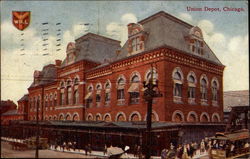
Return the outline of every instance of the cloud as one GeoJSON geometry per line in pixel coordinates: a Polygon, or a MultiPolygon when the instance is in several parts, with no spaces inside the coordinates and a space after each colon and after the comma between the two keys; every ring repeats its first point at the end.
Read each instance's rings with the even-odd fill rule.
{"type": "Polygon", "coordinates": [[[123,15],[122,14],[121,21],[124,25],[130,24],[128,23],[137,23],[137,19],[135,15],[132,13],[127,13],[123,15]]]}
{"type": "Polygon", "coordinates": [[[212,33],[214,28],[214,25],[211,21],[207,20],[202,20],[198,22],[197,26],[199,26],[202,30],[202,31],[206,33],[204,34],[208,34],[208,35],[212,33]]]}
{"type": "Polygon", "coordinates": [[[179,18],[185,20],[183,21],[192,22],[193,20],[191,15],[187,13],[179,13],[179,18]]]}
{"type": "Polygon", "coordinates": [[[137,21],[137,19],[135,15],[131,13],[127,13],[121,16],[120,22],[110,22],[106,27],[106,34],[112,38],[116,39],[117,40],[121,41],[121,45],[123,45],[126,41],[128,37],[127,28],[127,24],[132,23],[136,23],[137,21]]]}

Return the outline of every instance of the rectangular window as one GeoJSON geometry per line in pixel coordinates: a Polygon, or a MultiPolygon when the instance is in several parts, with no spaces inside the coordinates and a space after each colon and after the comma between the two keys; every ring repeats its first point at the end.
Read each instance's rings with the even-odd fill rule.
{"type": "Polygon", "coordinates": [[[204,87],[202,87],[201,94],[201,99],[203,99],[207,100],[207,89],[204,87]]]}
{"type": "Polygon", "coordinates": [[[139,92],[130,92],[130,104],[138,104],[139,102],[139,95],[140,97],[139,92]]]}
{"type": "Polygon", "coordinates": [[[105,101],[110,101],[110,92],[106,92],[105,95],[105,101]]]}
{"type": "Polygon", "coordinates": [[[136,39],[133,39],[132,42],[132,50],[133,52],[136,51],[136,39]]]}
{"type": "Polygon", "coordinates": [[[119,100],[120,99],[124,99],[125,98],[124,93],[124,89],[118,89],[117,92],[117,99],[119,100]]]}
{"type": "Polygon", "coordinates": [[[195,98],[195,87],[188,87],[188,98],[195,98]]]}
{"type": "Polygon", "coordinates": [[[86,101],[86,107],[88,108],[92,107],[92,103],[93,99],[92,98],[88,98],[86,101]]]}
{"type": "Polygon", "coordinates": [[[101,97],[100,94],[96,94],[96,102],[100,102],[101,101],[101,97]]]}
{"type": "Polygon", "coordinates": [[[174,96],[176,96],[181,97],[182,95],[182,84],[176,83],[175,82],[174,91],[174,96]]]}

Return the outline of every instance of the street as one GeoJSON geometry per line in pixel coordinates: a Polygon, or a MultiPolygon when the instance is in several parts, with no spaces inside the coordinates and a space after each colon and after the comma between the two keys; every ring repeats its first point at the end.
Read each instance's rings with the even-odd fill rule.
{"type": "MultiPolygon", "coordinates": [[[[35,156],[35,150],[31,150],[21,151],[12,150],[10,145],[6,142],[1,141],[1,158],[34,158],[35,156]]],[[[39,150],[39,158],[103,158],[99,156],[87,156],[83,154],[72,153],[66,152],[62,152],[50,150],[39,150]]]]}

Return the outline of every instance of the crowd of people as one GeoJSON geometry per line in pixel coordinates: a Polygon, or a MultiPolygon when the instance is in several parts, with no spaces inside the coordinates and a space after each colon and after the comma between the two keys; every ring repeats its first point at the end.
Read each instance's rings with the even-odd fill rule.
{"type": "Polygon", "coordinates": [[[236,150],[242,150],[249,149],[250,146],[248,142],[247,141],[234,143],[235,142],[227,142],[222,140],[220,141],[205,138],[199,143],[195,142],[187,143],[182,145],[180,144],[177,146],[175,147],[171,142],[169,148],[164,148],[161,152],[161,159],[191,159],[195,157],[196,155],[197,157],[206,154],[210,157],[211,155],[211,149],[218,149],[225,150],[228,158],[228,156],[234,156],[238,151],[236,150]]]}

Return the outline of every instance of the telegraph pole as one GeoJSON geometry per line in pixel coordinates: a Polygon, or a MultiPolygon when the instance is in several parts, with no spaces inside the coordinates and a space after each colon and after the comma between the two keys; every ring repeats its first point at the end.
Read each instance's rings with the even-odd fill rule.
{"type": "MultiPolygon", "coordinates": [[[[35,158],[39,158],[39,147],[40,143],[39,140],[40,130],[38,116],[39,118],[39,108],[37,104],[36,113],[36,126],[37,130],[36,135],[36,145],[35,158]]],[[[41,102],[41,108],[43,112],[44,97],[44,85],[40,85],[42,86],[42,92],[41,101],[38,102],[41,102]]],[[[43,118],[42,115],[41,118],[43,118]]],[[[40,107],[40,104],[39,105],[40,107]]]]}
{"type": "Polygon", "coordinates": [[[147,130],[146,147],[146,152],[145,157],[146,159],[150,159],[151,155],[151,133],[152,117],[151,119],[152,112],[152,108],[153,98],[156,97],[160,97],[163,95],[158,92],[155,91],[155,89],[158,90],[158,80],[155,80],[154,82],[153,75],[153,68],[151,64],[151,76],[149,80],[150,81],[144,81],[143,84],[145,89],[144,94],[144,98],[147,102],[147,130]]]}

